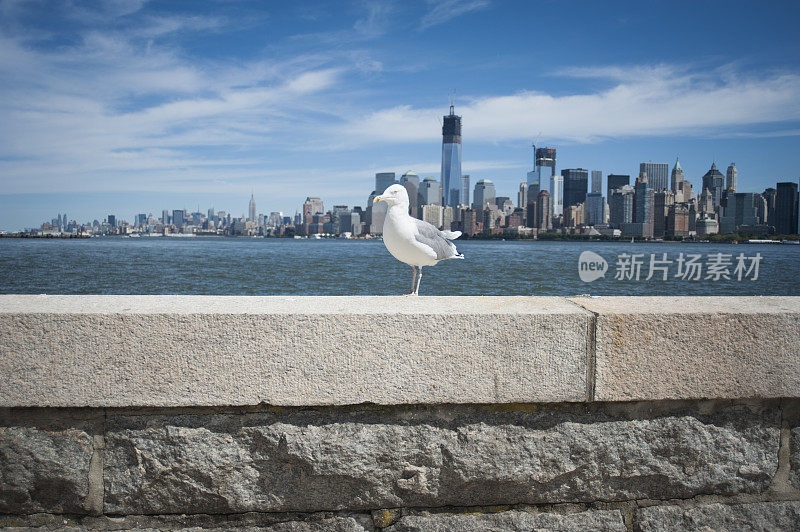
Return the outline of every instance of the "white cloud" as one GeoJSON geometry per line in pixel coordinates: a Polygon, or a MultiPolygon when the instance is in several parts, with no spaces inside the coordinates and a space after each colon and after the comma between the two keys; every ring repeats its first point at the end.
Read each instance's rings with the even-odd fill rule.
{"type": "Polygon", "coordinates": [[[421,29],[426,29],[446,22],[452,19],[467,13],[487,8],[490,4],[489,0],[429,0],[429,3],[433,5],[433,8],[423,16],[420,22],[421,29]]]}
{"type": "MultiPolygon", "coordinates": [[[[711,135],[721,131],[740,132],[753,124],[775,124],[800,119],[800,75],[790,73],[771,75],[732,75],[727,68],[717,72],[687,73],[663,65],[655,67],[613,67],[564,70],[562,74],[582,78],[602,78],[614,82],[610,88],[593,92],[588,81],[586,92],[558,96],[529,90],[509,95],[467,98],[468,103],[457,107],[457,112],[464,117],[464,134],[472,141],[492,142],[531,138],[542,131],[548,138],[581,142],[590,142],[606,138],[672,135],[711,135]]],[[[438,130],[431,127],[432,122],[440,120],[442,108],[420,108],[404,105],[376,111],[351,121],[345,129],[356,142],[407,142],[428,141],[438,136],[438,130]]]]}

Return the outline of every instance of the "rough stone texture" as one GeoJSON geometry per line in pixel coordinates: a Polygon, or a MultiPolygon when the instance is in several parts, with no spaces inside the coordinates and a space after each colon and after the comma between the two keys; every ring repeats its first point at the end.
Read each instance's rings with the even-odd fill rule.
{"type": "Polygon", "coordinates": [[[791,429],[790,444],[790,482],[794,488],[800,490],[800,424],[799,424],[791,429]]]}
{"type": "Polygon", "coordinates": [[[490,532],[542,530],[555,531],[618,531],[623,532],[627,530],[621,514],[618,510],[599,510],[566,514],[550,513],[533,513],[513,511],[479,514],[434,514],[405,516],[395,524],[385,529],[387,532],[468,531],[480,530],[490,532]]]}
{"type": "Polygon", "coordinates": [[[8,411],[1,411],[0,416],[0,513],[64,512],[69,513],[84,513],[88,510],[87,499],[89,488],[89,469],[93,448],[90,424],[85,420],[73,420],[62,414],[62,419],[49,419],[36,416],[32,419],[23,415],[15,415],[8,411]]]}
{"type": "Polygon", "coordinates": [[[570,300],[597,314],[595,399],[599,401],[615,401],[702,398],[754,398],[797,397],[800,392],[800,297],[610,297],[588,298],[583,297],[570,300]]]}
{"type": "Polygon", "coordinates": [[[366,514],[335,514],[331,513],[289,514],[246,513],[225,515],[202,514],[186,515],[131,515],[119,517],[97,516],[69,516],[46,514],[38,514],[21,516],[7,515],[0,515],[0,529],[7,531],[18,530],[102,530],[106,531],[123,530],[166,530],[219,531],[228,530],[251,531],[326,531],[357,532],[374,530],[370,516],[366,514]]]}
{"type": "Polygon", "coordinates": [[[643,532],[668,530],[673,531],[688,530],[739,531],[743,530],[754,531],[800,530],[800,501],[787,501],[785,502],[764,502],[728,505],[717,503],[692,507],[670,506],[653,506],[637,510],[635,519],[637,527],[643,532]]]}
{"type": "Polygon", "coordinates": [[[250,414],[110,415],[107,420],[105,467],[105,512],[115,514],[185,512],[221,513],[256,511],[368,510],[378,508],[459,506],[611,500],[687,498],[700,494],[758,493],[766,489],[777,468],[780,413],[775,409],[753,411],[741,406],[703,414],[676,411],[642,418],[591,411],[535,410],[449,406],[411,409],[322,409],[250,414]]]}
{"type": "Polygon", "coordinates": [[[137,406],[323,405],[368,403],[391,404],[550,402],[586,400],[588,313],[562,298],[510,297],[264,297],[196,296],[0,296],[0,308],[0,406],[81,406],[114,407],[137,406]]]}

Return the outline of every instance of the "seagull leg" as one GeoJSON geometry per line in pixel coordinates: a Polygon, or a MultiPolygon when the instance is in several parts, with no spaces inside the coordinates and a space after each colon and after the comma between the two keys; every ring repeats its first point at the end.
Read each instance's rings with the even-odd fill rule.
{"type": "Polygon", "coordinates": [[[412,265],[412,270],[413,274],[412,279],[412,287],[411,285],[412,290],[411,291],[408,295],[413,295],[415,294],[415,290],[417,274],[417,269],[416,267],[412,265]]]}
{"type": "Polygon", "coordinates": [[[419,295],[419,288],[421,283],[422,273],[422,266],[420,266],[419,269],[419,275],[417,279],[416,290],[415,288],[414,295],[419,295]]]}

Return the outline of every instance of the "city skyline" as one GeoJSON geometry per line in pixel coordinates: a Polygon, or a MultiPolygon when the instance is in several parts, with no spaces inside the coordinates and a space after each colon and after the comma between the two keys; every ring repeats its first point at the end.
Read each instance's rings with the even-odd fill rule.
{"type": "Polygon", "coordinates": [[[701,194],[696,196],[677,156],[668,181],[669,164],[665,163],[640,163],[639,174],[632,185],[630,176],[609,173],[605,179],[601,170],[561,169],[559,181],[550,180],[550,187],[538,187],[543,167],[549,175],[556,170],[556,149],[533,146],[535,172],[528,172],[526,181],[520,182],[516,205],[508,196],[498,195],[494,182],[480,178],[475,184],[473,201],[447,207],[440,181],[409,171],[398,178],[395,172],[379,172],[374,175],[374,188],[364,206],[339,204],[325,211],[323,198],[311,196],[294,213],[274,211],[259,214],[251,192],[247,214],[240,217],[212,206],[204,213],[198,205],[194,213],[185,209],[163,209],[161,218],[149,213],[137,213],[130,222],[114,214],[81,222],[59,212],[52,222],[45,221],[40,228],[29,228],[34,235],[38,232],[128,234],[132,229],[138,232],[279,236],[325,234],[380,235],[385,209],[374,210],[373,199],[392,184],[398,183],[407,189],[412,216],[425,220],[440,228],[466,231],[467,237],[479,233],[535,236],[529,229],[540,231],[558,230],[567,234],[603,234],[607,236],[638,236],[649,238],[668,236],[696,238],[715,233],[795,234],[800,233],[799,182],[779,182],[760,192],[737,189],[738,169],[733,161],[722,175],[714,162],[701,180],[701,194]],[[564,211],[553,199],[564,195],[564,211]],[[604,181],[607,196],[602,195],[604,181]]]}
{"type": "Polygon", "coordinates": [[[36,225],[65,209],[78,221],[97,217],[98,204],[115,213],[158,212],[166,206],[212,205],[230,212],[248,211],[239,198],[254,193],[265,211],[292,212],[308,193],[324,196],[332,204],[363,205],[375,172],[411,170],[441,180],[441,121],[449,106],[448,93],[456,89],[455,110],[463,118],[462,173],[471,175],[471,184],[487,178],[512,199],[531,168],[530,143],[559,149],[558,168],[579,168],[636,176],[640,162],[672,163],[677,155],[696,192],[700,178],[714,160],[723,169],[734,160],[739,170],[737,189],[759,191],[780,181],[797,181],[800,166],[795,148],[800,130],[800,37],[791,25],[800,15],[800,6],[786,2],[763,6],[666,3],[596,5],[586,1],[567,8],[559,5],[448,0],[441,2],[352,2],[333,12],[320,2],[280,5],[197,3],[183,5],[143,2],[0,3],[0,36],[5,52],[0,58],[0,90],[0,229],[9,231],[36,225]],[[570,37],[565,40],[561,22],[569,22],[570,37]]]}

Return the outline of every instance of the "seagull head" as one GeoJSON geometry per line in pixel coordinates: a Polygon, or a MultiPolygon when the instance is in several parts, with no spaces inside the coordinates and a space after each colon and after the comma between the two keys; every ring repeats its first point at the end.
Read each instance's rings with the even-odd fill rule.
{"type": "Polygon", "coordinates": [[[380,196],[375,197],[374,202],[385,201],[389,207],[395,205],[405,205],[407,208],[409,204],[409,198],[405,187],[398,184],[390,185],[380,196]]]}

